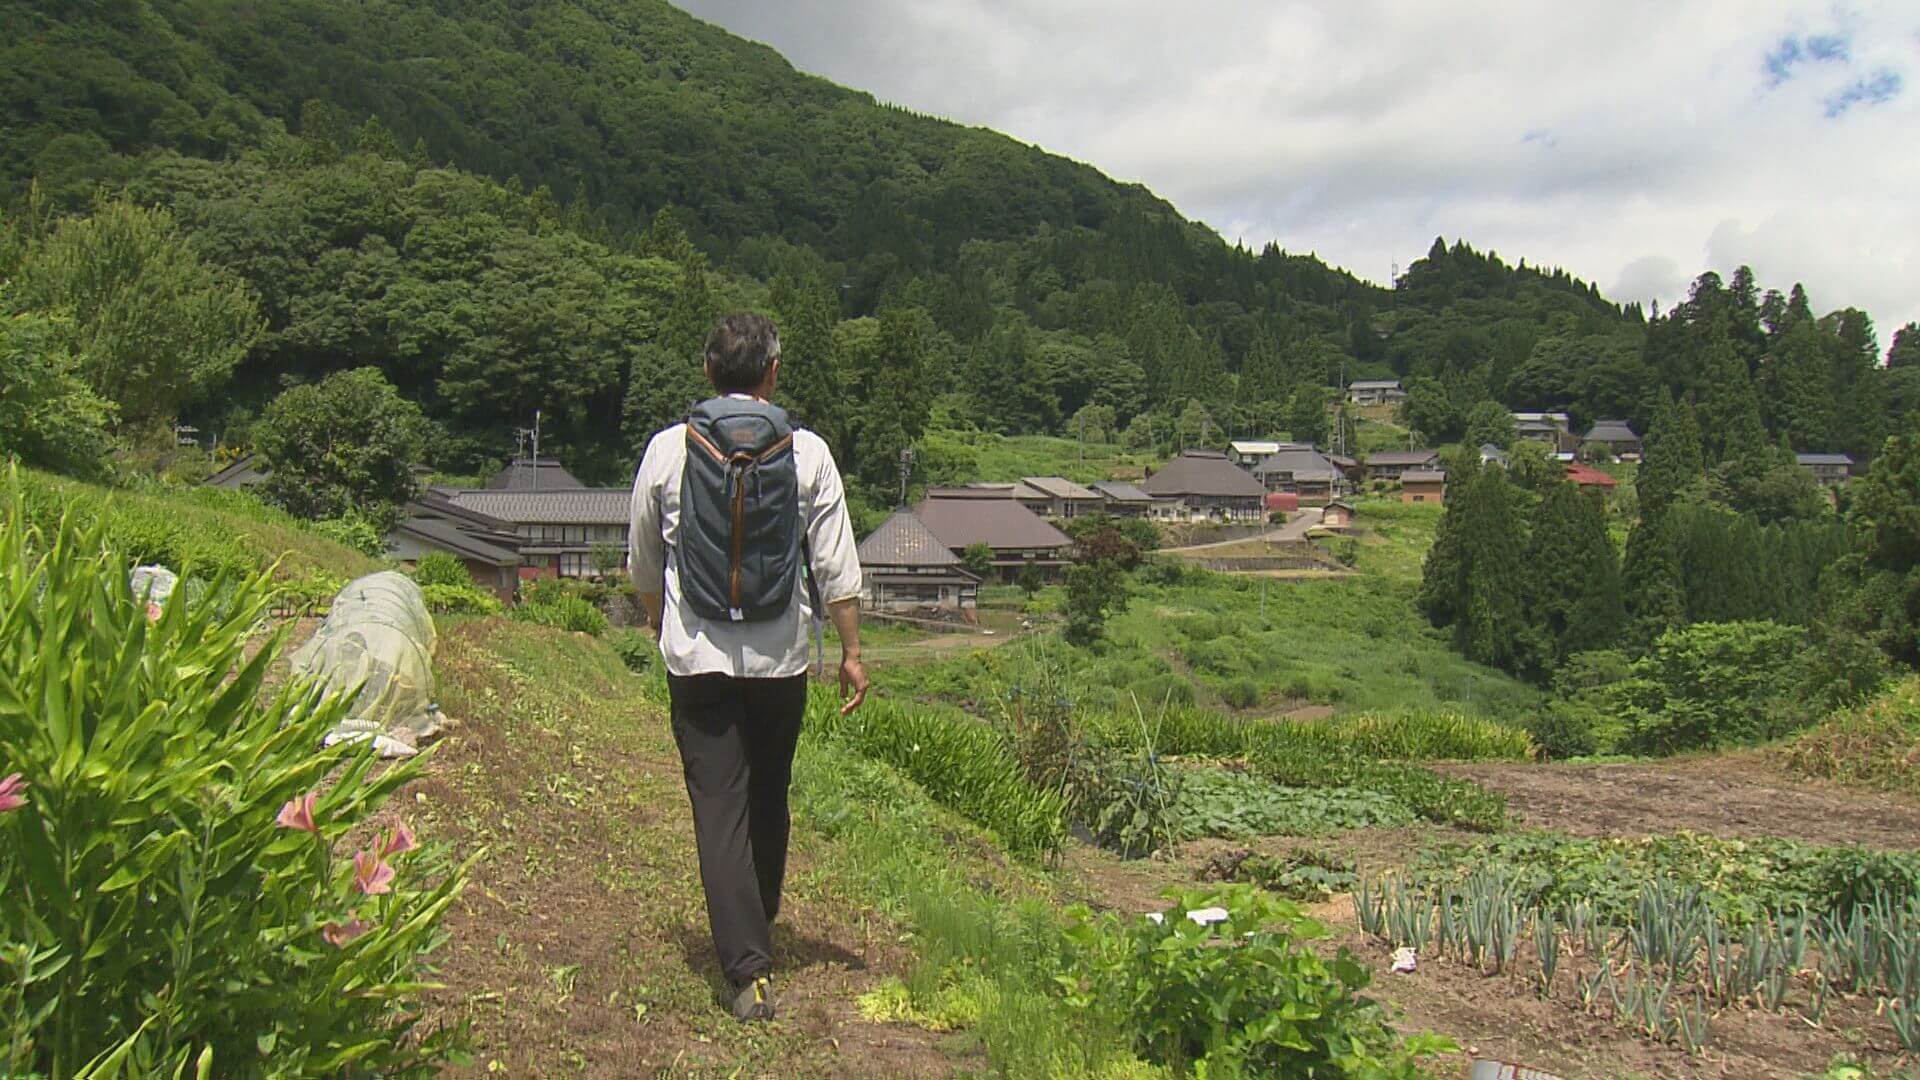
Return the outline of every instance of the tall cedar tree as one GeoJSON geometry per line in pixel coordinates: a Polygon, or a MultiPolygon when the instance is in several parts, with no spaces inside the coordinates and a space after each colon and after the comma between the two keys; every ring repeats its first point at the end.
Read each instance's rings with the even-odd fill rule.
{"type": "Polygon", "coordinates": [[[1643,459],[1636,478],[1636,490],[1642,522],[1658,517],[1685,489],[1699,479],[1704,470],[1699,429],[1691,404],[1684,400],[1676,401],[1663,389],[1652,423],[1644,440],[1643,459]]]}
{"type": "Polygon", "coordinates": [[[1516,568],[1521,566],[1526,542],[1518,495],[1501,468],[1483,468],[1461,495],[1458,543],[1463,567],[1459,622],[1455,623],[1456,644],[1468,659],[1510,671],[1521,670],[1529,661],[1533,647],[1516,568]]]}
{"type": "Polygon", "coordinates": [[[1678,541],[1675,535],[1677,514],[1667,511],[1650,516],[1644,514],[1629,535],[1622,567],[1622,593],[1629,624],[1628,641],[1638,653],[1668,630],[1685,625],[1687,608],[1678,541]]]}
{"type": "Polygon", "coordinates": [[[1571,654],[1612,646],[1624,626],[1625,613],[1620,594],[1619,556],[1608,534],[1601,497],[1564,482],[1546,488],[1535,509],[1526,553],[1524,608],[1532,619],[1543,650],[1530,674],[1543,680],[1571,654]]]}

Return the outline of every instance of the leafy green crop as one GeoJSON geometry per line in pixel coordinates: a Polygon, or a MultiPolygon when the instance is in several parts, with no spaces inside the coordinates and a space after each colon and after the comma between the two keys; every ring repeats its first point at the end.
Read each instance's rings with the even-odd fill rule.
{"type": "Polygon", "coordinates": [[[1343,829],[1405,825],[1414,817],[1400,801],[1377,792],[1352,788],[1300,789],[1283,787],[1249,773],[1217,768],[1190,768],[1183,770],[1175,807],[1179,830],[1183,838],[1213,837],[1239,839],[1272,835],[1317,836],[1343,829]]]}

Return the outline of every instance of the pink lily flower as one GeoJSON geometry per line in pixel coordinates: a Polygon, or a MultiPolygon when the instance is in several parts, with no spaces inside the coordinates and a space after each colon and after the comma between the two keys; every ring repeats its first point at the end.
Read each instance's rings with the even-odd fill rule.
{"type": "Polygon", "coordinates": [[[370,895],[385,894],[391,892],[390,885],[395,875],[394,868],[373,851],[360,851],[354,857],[354,884],[363,894],[370,895]]]}
{"type": "Polygon", "coordinates": [[[352,919],[346,923],[328,922],[322,928],[323,939],[336,948],[341,948],[366,932],[369,928],[358,919],[352,919]]]}
{"type": "Polygon", "coordinates": [[[16,772],[0,780],[0,812],[12,811],[19,808],[27,803],[27,799],[22,793],[29,785],[23,778],[23,774],[16,772]]]}
{"type": "Polygon", "coordinates": [[[414,834],[403,820],[382,842],[379,853],[381,858],[414,850],[417,846],[414,834]]]}
{"type": "Polygon", "coordinates": [[[314,814],[318,793],[310,792],[284,804],[275,821],[281,827],[302,830],[319,836],[319,830],[314,818],[314,814]]]}

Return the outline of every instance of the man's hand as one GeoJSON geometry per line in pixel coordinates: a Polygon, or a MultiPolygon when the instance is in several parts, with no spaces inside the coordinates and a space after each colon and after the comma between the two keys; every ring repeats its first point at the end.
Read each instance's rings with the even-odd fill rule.
{"type": "Polygon", "coordinates": [[[869,685],[869,680],[858,653],[843,653],[839,671],[839,692],[844,703],[839,712],[843,716],[851,714],[863,704],[869,685]]]}

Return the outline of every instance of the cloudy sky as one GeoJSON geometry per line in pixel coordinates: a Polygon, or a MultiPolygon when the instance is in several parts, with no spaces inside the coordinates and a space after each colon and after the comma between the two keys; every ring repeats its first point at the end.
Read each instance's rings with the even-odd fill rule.
{"type": "Polygon", "coordinates": [[[1896,326],[1920,318],[1920,4],[1718,1],[1551,4],[1341,0],[676,0],[697,15],[780,49],[797,66],[913,109],[992,128],[1146,185],[1228,237],[1257,246],[1271,239],[1383,283],[1443,235],[1534,263],[1563,266],[1619,299],[1671,301],[1699,271],[1750,264],[1767,287],[1805,282],[1817,310],[1859,305],[1874,315],[1885,348],[1896,326]]]}

